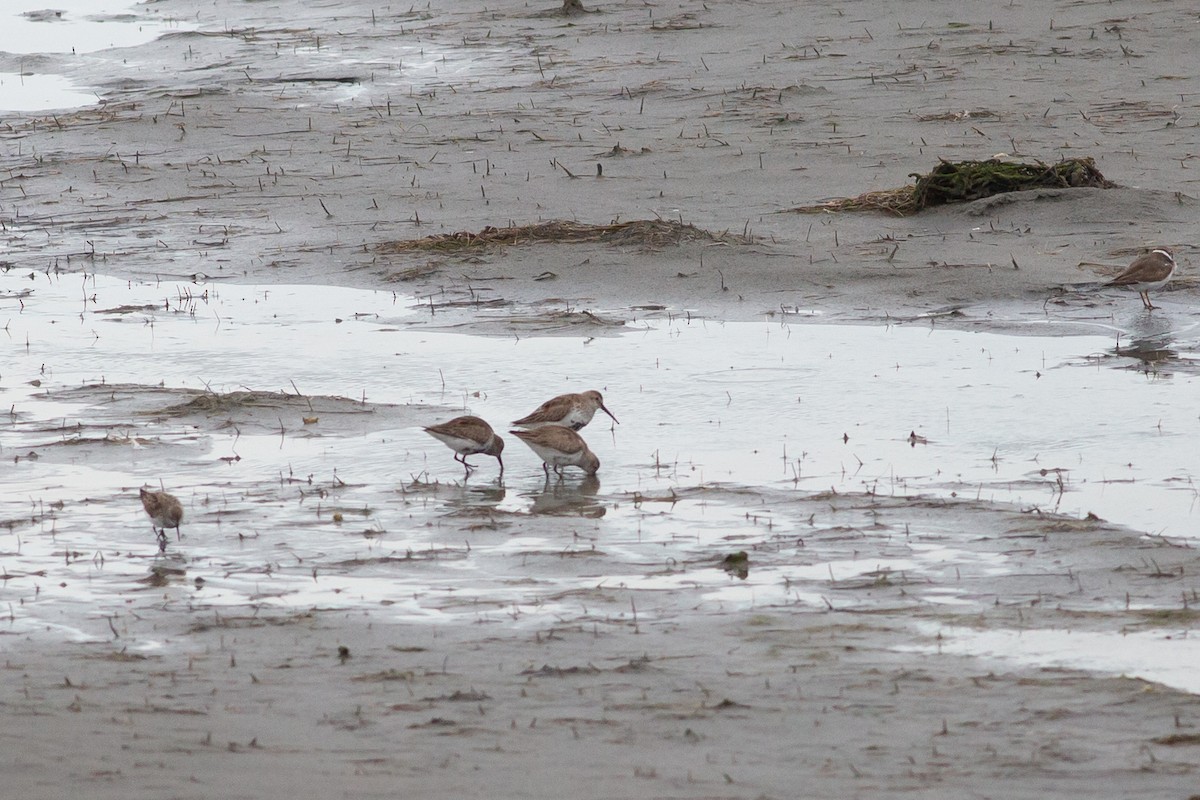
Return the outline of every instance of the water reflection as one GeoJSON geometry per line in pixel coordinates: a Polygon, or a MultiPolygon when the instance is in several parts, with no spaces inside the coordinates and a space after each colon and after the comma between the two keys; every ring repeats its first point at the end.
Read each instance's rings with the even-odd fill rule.
{"type": "MultiPolygon", "coordinates": [[[[169,555],[163,554],[149,568],[146,576],[138,582],[152,588],[164,588],[172,583],[182,582],[186,575],[187,571],[184,558],[177,554],[169,555]]],[[[202,585],[203,581],[197,584],[197,589],[202,585]]]]}
{"type": "MultiPolygon", "coordinates": [[[[12,479],[0,480],[0,506],[7,504],[6,590],[18,593],[17,622],[32,630],[72,608],[123,608],[131,586],[188,601],[202,584],[206,604],[340,607],[386,600],[390,615],[421,621],[478,612],[479,603],[535,603],[541,614],[571,613],[599,573],[629,584],[705,585],[713,602],[759,603],[774,590],[781,602],[822,602],[820,592],[794,586],[798,579],[819,581],[899,567],[892,534],[883,534],[881,556],[858,564],[865,520],[844,505],[865,496],[875,505],[893,495],[1008,503],[1148,527],[1163,536],[1193,536],[1196,525],[1193,395],[1200,355],[1200,325],[1181,312],[1132,315],[1116,344],[1109,323],[1095,336],[1027,336],[917,328],[674,321],[588,342],[586,360],[569,337],[484,338],[399,325],[413,307],[395,294],[320,287],[206,287],[205,315],[171,311],[190,288],[86,277],[82,313],[78,276],[38,275],[27,292],[0,294],[12,320],[0,452],[9,454],[12,479]],[[421,427],[456,413],[515,420],[544,392],[528,378],[529,363],[551,375],[555,392],[595,386],[621,400],[622,424],[590,440],[604,464],[603,480],[574,472],[545,481],[540,458],[519,447],[502,481],[491,466],[465,477],[421,427]],[[158,554],[130,488],[149,479],[177,487],[188,514],[182,539],[158,554]],[[1157,387],[1120,368],[1133,363],[1177,372],[1157,387]],[[787,543],[810,530],[823,552],[801,557],[787,543]]],[[[970,516],[944,519],[948,542],[986,507],[971,507],[970,516]]],[[[935,522],[907,518],[896,528],[918,540],[935,522]]],[[[80,614],[79,630],[107,637],[109,624],[80,614]]],[[[918,573],[936,562],[923,558],[902,568],[918,573]]]]}
{"type": "Polygon", "coordinates": [[[527,495],[533,502],[530,513],[538,515],[569,516],[578,516],[595,519],[603,517],[606,512],[605,506],[596,499],[601,485],[597,475],[587,475],[577,480],[563,479],[551,480],[548,476],[541,491],[527,495]]]}
{"type": "Polygon", "coordinates": [[[1162,376],[1171,376],[1171,371],[1165,371],[1164,367],[1181,363],[1180,353],[1172,346],[1175,342],[1175,328],[1169,314],[1146,314],[1136,318],[1128,331],[1129,339],[1124,342],[1119,338],[1110,353],[1120,358],[1134,359],[1138,362],[1129,366],[1162,376]]]}
{"type": "Polygon", "coordinates": [[[1159,374],[1170,375],[1170,372],[1164,372],[1162,368],[1180,360],[1178,351],[1168,346],[1171,342],[1170,337],[1137,339],[1123,346],[1119,345],[1112,351],[1114,355],[1135,359],[1147,368],[1159,374]]]}
{"type": "Polygon", "coordinates": [[[505,499],[507,493],[506,488],[498,479],[494,479],[490,484],[470,488],[465,497],[465,504],[474,505],[496,505],[505,499]]]}
{"type": "Polygon", "coordinates": [[[453,484],[451,491],[439,494],[439,500],[445,504],[446,508],[454,512],[470,514],[491,513],[507,498],[507,488],[497,478],[487,483],[472,487],[465,481],[460,484],[453,484]]]}

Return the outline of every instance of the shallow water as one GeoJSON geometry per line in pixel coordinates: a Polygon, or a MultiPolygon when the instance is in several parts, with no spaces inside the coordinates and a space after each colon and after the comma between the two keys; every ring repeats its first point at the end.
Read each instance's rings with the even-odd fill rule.
{"type": "Polygon", "coordinates": [[[1054,630],[1000,630],[982,631],[965,628],[919,625],[927,634],[941,636],[940,646],[903,648],[926,653],[965,654],[1000,661],[1012,659],[1046,668],[1085,668],[1100,672],[1141,676],[1190,693],[1200,692],[1200,677],[1194,668],[1200,653],[1200,642],[1189,636],[1187,630],[1176,629],[1130,632],[1121,631],[1109,632],[1054,630]]]}
{"type": "Polygon", "coordinates": [[[96,95],[79,88],[68,79],[60,75],[46,74],[20,74],[0,71],[0,111],[36,111],[53,109],[72,108],[97,102],[96,95]]]}
{"type": "Polygon", "coordinates": [[[0,52],[31,54],[68,53],[82,54],[110,48],[129,47],[153,40],[169,29],[168,23],[143,18],[145,8],[127,0],[61,0],[52,4],[31,0],[6,0],[0,22],[0,52]]]}
{"type": "MultiPolygon", "coordinates": [[[[1119,336],[996,335],[911,326],[873,327],[652,318],[595,336],[478,336],[441,330],[438,311],[391,292],[300,286],[262,287],[180,281],[134,283],[102,277],[8,272],[0,296],[8,357],[3,375],[0,502],[8,528],[0,555],[12,628],[86,639],[109,634],[109,620],[131,608],[384,607],[397,618],[419,623],[464,617],[521,624],[559,618],[667,617],[679,609],[825,604],[830,587],[890,575],[935,576],[948,565],[992,576],[1011,569],[1003,556],[970,551],[967,540],[996,534],[994,519],[970,512],[913,520],[874,535],[862,504],[809,498],[929,496],[1004,503],[1081,517],[1089,513],[1154,534],[1194,539],[1197,516],[1194,458],[1196,376],[1171,368],[1196,358],[1196,334],[1165,331],[1173,357],[1156,365],[1117,352],[1119,336]],[[555,393],[600,388],[620,425],[600,415],[583,433],[603,463],[597,480],[547,482],[533,453],[509,436],[503,484],[487,456],[467,481],[448,451],[419,427],[469,410],[500,427],[555,393]],[[169,410],[201,393],[247,390],[304,394],[288,408],[196,415],[169,410]],[[183,537],[158,554],[136,488],[161,483],[185,503],[183,537]],[[724,553],[752,550],[756,565],[742,581],[716,566],[724,553]],[[636,588],[659,605],[615,608],[606,588],[636,588]],[[357,401],[306,411],[325,394],[357,401]]],[[[978,601],[962,588],[930,580],[922,602],[968,607],[978,601]]],[[[1026,655],[1029,638],[1002,640],[978,648],[1026,655]]],[[[159,635],[125,632],[133,647],[161,647],[159,635]]],[[[855,607],[888,607],[895,599],[861,595],[855,607]]],[[[1062,639],[1062,657],[1070,661],[1074,640],[1062,639]]]]}
{"type": "MultiPolygon", "coordinates": [[[[0,11],[0,54],[14,54],[7,63],[18,67],[16,72],[0,70],[0,112],[26,112],[71,109],[94,104],[102,100],[94,91],[80,86],[67,77],[55,73],[90,53],[113,48],[128,48],[151,41],[168,32],[181,29],[177,21],[145,17],[146,7],[124,0],[66,0],[52,6],[33,0],[9,0],[0,11]],[[65,63],[53,63],[55,53],[69,58],[65,63]]],[[[125,61],[131,71],[139,65],[125,61]]]]}

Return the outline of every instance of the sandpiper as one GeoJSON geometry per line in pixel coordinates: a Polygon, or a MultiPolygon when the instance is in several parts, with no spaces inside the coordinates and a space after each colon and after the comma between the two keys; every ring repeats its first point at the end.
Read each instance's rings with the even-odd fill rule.
{"type": "Polygon", "coordinates": [[[619,421],[604,405],[601,393],[595,390],[591,390],[578,394],[566,394],[555,397],[542,404],[530,414],[511,423],[531,430],[546,426],[561,426],[577,431],[586,426],[592,419],[597,410],[601,410],[619,424],[619,421]]]}
{"type": "Polygon", "coordinates": [[[579,435],[569,428],[556,425],[545,425],[532,430],[515,430],[509,431],[528,445],[543,461],[543,467],[548,480],[550,467],[553,467],[556,475],[563,476],[562,466],[578,466],[589,475],[595,475],[600,465],[599,460],[579,435]]]}
{"type": "Polygon", "coordinates": [[[500,475],[503,475],[504,467],[501,455],[504,448],[504,441],[485,420],[474,416],[461,416],[443,423],[423,428],[426,432],[444,443],[456,453],[454,459],[463,465],[468,475],[475,467],[466,461],[467,456],[482,453],[496,458],[500,468],[500,475]]]}
{"type": "Polygon", "coordinates": [[[1121,273],[1104,285],[1131,288],[1139,292],[1144,306],[1148,310],[1156,308],[1151,303],[1148,292],[1162,288],[1172,277],[1176,269],[1176,264],[1172,251],[1165,247],[1159,247],[1139,256],[1121,273]]]}
{"type": "Polygon", "coordinates": [[[170,527],[175,528],[178,540],[179,536],[179,528],[183,514],[183,508],[179,500],[172,495],[164,491],[155,492],[142,487],[140,491],[140,498],[143,506],[152,523],[152,527],[157,537],[161,549],[165,547],[166,539],[165,530],[170,527]]]}

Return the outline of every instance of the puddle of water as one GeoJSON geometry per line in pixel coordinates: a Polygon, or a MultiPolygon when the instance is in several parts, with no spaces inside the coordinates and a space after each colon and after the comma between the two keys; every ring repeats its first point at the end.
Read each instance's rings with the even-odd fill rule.
{"type": "Polygon", "coordinates": [[[36,0],[7,0],[0,26],[0,51],[22,54],[43,53],[87,53],[110,48],[128,47],[151,41],[171,28],[165,23],[143,17],[144,9],[127,0],[61,0],[52,4],[36,0]]]}
{"type": "MultiPolygon", "coordinates": [[[[131,47],[151,41],[169,31],[179,29],[176,24],[145,17],[145,8],[124,0],[69,0],[51,5],[33,0],[9,0],[0,14],[0,53],[17,54],[64,54],[81,55],[107,49],[131,47]]],[[[44,73],[21,58],[11,58],[9,63],[18,65],[18,72],[0,72],[0,112],[36,112],[76,108],[97,103],[96,93],[79,87],[61,75],[44,73]]]]}
{"type": "MultiPolygon", "coordinates": [[[[1095,337],[1013,337],[923,329],[665,322],[648,324],[621,337],[586,340],[555,338],[490,339],[419,330],[420,309],[393,293],[310,287],[165,284],[155,286],[76,276],[56,280],[34,274],[26,301],[2,297],[12,343],[29,338],[9,376],[68,386],[83,382],[128,383],[229,391],[247,387],[282,391],[296,384],[305,394],[333,394],[390,403],[439,403],[467,407],[497,424],[524,414],[546,396],[580,386],[604,387],[623,425],[587,429],[601,460],[604,489],[643,490],[716,481],[883,493],[928,492],[1034,505],[1080,515],[1090,512],[1137,528],[1175,536],[1194,536],[1196,495],[1188,444],[1195,432],[1194,413],[1185,399],[1194,389],[1195,377],[1160,378],[1094,366],[1089,356],[1113,348],[1111,339],[1095,337]]],[[[68,419],[78,410],[30,387],[23,395],[10,388],[12,403],[36,420],[68,419]]],[[[396,442],[408,452],[431,449],[423,432],[395,431],[396,442]]],[[[508,453],[510,460],[537,463],[513,440],[508,453]]],[[[369,463],[395,464],[390,455],[361,454],[369,463]]]]}
{"type": "Polygon", "coordinates": [[[1200,657],[1200,640],[1190,637],[1188,630],[1161,630],[1132,632],[1090,632],[1039,629],[1027,630],[976,630],[955,627],[949,628],[920,624],[919,628],[929,636],[941,635],[942,639],[937,647],[919,646],[896,648],[910,652],[956,654],[1029,664],[1049,668],[1081,668],[1099,672],[1134,676],[1194,694],[1200,693],[1200,676],[1194,667],[1200,657]]]}
{"type": "MultiPolygon", "coordinates": [[[[108,618],[139,596],[155,607],[379,607],[415,623],[467,617],[518,624],[549,618],[618,619],[633,612],[615,598],[614,587],[634,588],[662,603],[637,608],[640,620],[666,616],[679,595],[710,608],[797,604],[821,609],[831,585],[869,585],[892,576],[939,576],[946,564],[984,576],[1004,572],[1006,559],[967,551],[971,515],[914,521],[914,531],[871,533],[872,517],[849,501],[811,503],[815,492],[981,499],[1105,518],[1155,533],[1192,538],[1196,532],[1194,376],[1112,369],[1114,337],[1009,336],[905,327],[881,328],[659,320],[628,326],[620,337],[483,337],[425,329],[440,319],[398,294],[325,287],[131,282],[91,276],[9,272],[0,293],[0,316],[9,353],[2,383],[0,507],[12,533],[0,535],[0,563],[10,576],[11,628],[107,637],[108,618]],[[582,432],[603,462],[598,479],[546,484],[537,457],[510,436],[503,485],[488,458],[465,484],[450,452],[418,427],[469,410],[502,427],[555,393],[600,388],[621,425],[599,419],[582,432]],[[300,407],[261,414],[257,422],[163,412],[202,393],[248,390],[360,399],[362,423],[333,428],[334,412],[309,426],[300,407]],[[137,499],[137,486],[161,482],[185,503],[184,538],[159,555],[137,499]],[[716,567],[721,554],[749,548],[754,566],[744,581],[716,567]],[[413,405],[411,421],[394,421],[380,404],[413,405]]],[[[971,602],[945,581],[921,580],[926,601],[951,607],[971,602]]],[[[894,607],[896,597],[860,592],[838,606],[894,607]]],[[[1194,355],[1198,342],[1175,337],[1174,352],[1194,355]]]]}
{"type": "Polygon", "coordinates": [[[0,73],[0,111],[20,112],[75,108],[97,102],[97,95],[81,90],[69,80],[61,76],[50,74],[22,75],[14,73],[0,73]]]}

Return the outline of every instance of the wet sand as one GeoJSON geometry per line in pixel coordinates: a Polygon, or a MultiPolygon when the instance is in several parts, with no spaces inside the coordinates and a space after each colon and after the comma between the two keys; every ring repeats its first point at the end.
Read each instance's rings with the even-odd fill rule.
{"type": "MultiPolygon", "coordinates": [[[[1060,290],[1114,274],[1148,243],[1174,245],[1184,272],[1156,301],[1174,332],[1193,327],[1191,155],[1197,82],[1178,57],[1195,19],[1174,4],[1007,6],[965,14],[958,4],[865,2],[811,10],[784,3],[587,4],[597,12],[568,18],[524,3],[413,7],[219,2],[203,8],[169,0],[139,10],[190,27],[134,49],[20,59],[21,68],[64,73],[97,89],[101,106],[54,114],[6,115],[2,130],[6,312],[44,275],[86,273],[211,288],[227,283],[339,285],[418,296],[430,315],[398,324],[498,336],[612,334],[603,323],[672,317],[931,323],[998,331],[1136,329],[1145,316],[1135,294],[1060,290]],[[1032,192],[899,219],[876,215],[796,215],[793,207],[897,185],[943,159],[985,158],[1000,152],[1045,160],[1090,155],[1119,189],[1032,192]],[[444,252],[394,247],[417,237],[558,220],[601,226],[635,219],[696,226],[714,238],[538,244],[444,252]]],[[[326,526],[295,523],[294,500],[346,515],[371,542],[374,521],[338,504],[338,478],[289,475],[282,463],[274,474],[230,478],[229,494],[189,497],[185,537],[158,557],[127,486],[68,507],[5,504],[7,559],[41,546],[55,557],[44,573],[7,571],[1,595],[17,610],[66,583],[138,575],[136,588],[29,628],[15,609],[1,638],[6,790],[27,797],[273,797],[277,796],[710,797],[1059,796],[1186,798],[1196,794],[1200,711],[1188,685],[957,651],[941,632],[1124,633],[1133,653],[1184,644],[1194,622],[1196,555],[1190,543],[1094,521],[963,499],[776,491],[714,482],[681,490],[591,496],[578,481],[547,490],[533,513],[507,514],[480,489],[400,475],[378,503],[411,510],[413,547],[380,546],[365,565],[383,580],[438,576],[411,604],[429,617],[415,623],[401,594],[370,595],[326,526]],[[614,578],[605,548],[629,548],[631,505],[648,525],[683,502],[745,514],[748,526],[713,550],[674,548],[614,578]],[[250,603],[227,604],[221,586],[244,568],[200,543],[207,535],[228,542],[285,514],[296,549],[248,536],[237,558],[261,563],[263,593],[250,603]],[[503,551],[521,602],[445,579],[442,571],[481,557],[484,542],[503,551]],[[283,608],[270,593],[311,568],[313,586],[348,599],[283,608]],[[951,543],[948,559],[917,573],[867,567],[951,543]],[[765,586],[723,571],[721,558],[746,550],[752,575],[780,575],[765,586]],[[113,537],[109,546],[76,553],[69,526],[113,537]],[[594,589],[559,591],[560,575],[595,576],[594,589]],[[756,506],[770,510],[770,526],[751,520],[756,506]]],[[[145,464],[197,459],[233,425],[266,437],[276,405],[343,423],[327,441],[423,423],[447,406],[417,408],[296,395],[259,398],[265,405],[142,417],[197,397],[147,378],[128,416],[154,434],[137,445],[145,464]]],[[[94,457],[127,458],[104,431],[94,457]]],[[[70,400],[102,406],[102,390],[70,400]]],[[[7,388],[38,377],[2,375],[7,388]]]]}
{"type": "MultiPolygon", "coordinates": [[[[522,5],[411,11],[351,4],[339,17],[285,3],[219,3],[201,13],[164,1],[144,10],[198,27],[135,49],[21,60],[27,69],[60,70],[94,88],[106,101],[96,109],[5,120],[11,249],[31,268],[98,269],[110,274],[393,286],[407,293],[520,303],[554,300],[602,310],[659,304],[722,318],[752,318],[781,306],[819,309],[832,316],[897,316],[950,304],[980,306],[973,313],[1039,313],[1056,285],[1111,275],[1146,244],[1176,244],[1186,265],[1196,208],[1190,193],[1190,79],[1178,73],[1173,43],[1190,22],[1183,9],[1147,4],[1124,8],[1120,20],[1086,7],[996,9],[988,17],[958,19],[956,5],[929,3],[897,13],[866,3],[850,8],[790,11],[784,4],[654,7],[599,6],[596,14],[565,18],[522,5]],[[1000,152],[1045,160],[1090,155],[1121,191],[1038,192],[902,219],[876,215],[796,215],[789,208],[904,184],[942,159],[987,158],[1000,152]],[[458,259],[439,253],[387,254],[385,243],[430,235],[565,219],[596,225],[637,219],[676,221],[752,238],[752,244],[652,248],[596,246],[496,248],[458,259]]],[[[1102,304],[1118,314],[1130,305],[1120,294],[1102,304]]]]}
{"type": "MultiPolygon", "coordinates": [[[[187,568],[214,581],[212,588],[182,591],[178,583],[128,594],[123,609],[92,624],[98,635],[91,641],[61,642],[52,629],[5,641],[6,726],[1,736],[14,768],[6,783],[20,797],[49,797],[64,787],[85,786],[93,796],[258,797],[292,794],[370,797],[405,791],[462,796],[717,797],[793,796],[789,787],[802,778],[812,795],[826,797],[956,793],[1024,798],[1088,791],[1099,796],[1188,797],[1195,780],[1197,697],[1148,681],[940,653],[939,627],[1028,630],[1066,626],[1070,637],[1120,627],[1131,638],[1161,639],[1192,625],[1195,612],[1180,606],[1179,592],[1199,566],[1195,551],[1103,525],[960,503],[876,497],[765,496],[782,530],[746,540],[751,571],[841,557],[867,563],[960,537],[963,527],[1000,532],[968,540],[967,556],[919,578],[890,572],[796,585],[793,600],[746,605],[702,589],[719,570],[715,558],[647,571],[681,578],[679,589],[634,590],[597,574],[594,588],[559,596],[546,590],[556,569],[589,571],[604,562],[605,528],[576,518],[574,546],[560,532],[564,516],[534,515],[516,524],[562,542],[557,552],[526,552],[528,590],[556,608],[445,598],[446,619],[396,624],[390,602],[282,613],[268,606],[229,608],[208,601],[222,577],[200,564],[187,568]],[[842,522],[795,540],[810,514],[842,522]],[[1001,557],[1016,571],[996,577],[988,558],[1001,557]],[[155,651],[136,647],[149,638],[162,643],[155,651]]],[[[460,545],[409,560],[470,558],[460,545]]],[[[339,584],[335,566],[323,563],[317,582],[339,584]]],[[[467,534],[479,544],[500,532],[467,534]]]]}

